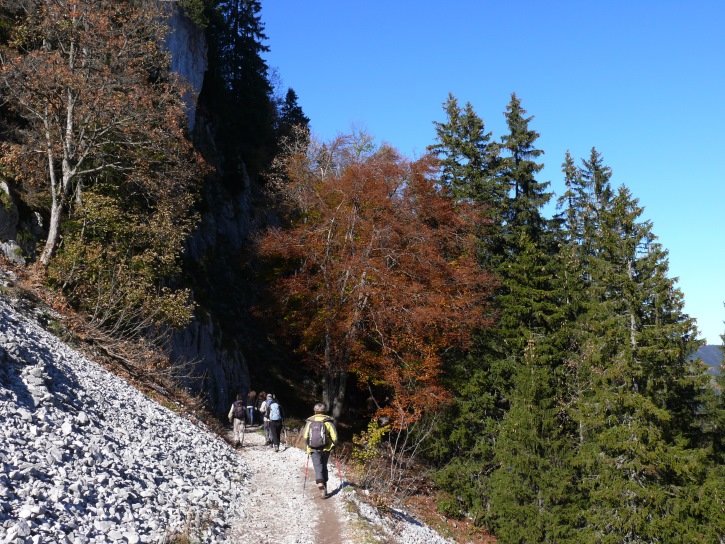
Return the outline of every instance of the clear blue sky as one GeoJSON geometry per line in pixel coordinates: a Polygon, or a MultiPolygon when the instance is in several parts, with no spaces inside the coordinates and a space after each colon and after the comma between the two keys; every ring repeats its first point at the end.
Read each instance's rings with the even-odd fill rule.
{"type": "Polygon", "coordinates": [[[718,345],[725,330],[725,252],[722,247],[725,230],[725,25],[725,3],[720,0],[575,1],[399,0],[354,2],[343,0],[264,0],[262,16],[271,52],[265,56],[270,67],[278,73],[282,90],[293,87],[317,137],[327,140],[356,126],[412,157],[421,155],[434,140],[434,121],[444,121],[442,105],[450,91],[461,103],[470,102],[498,141],[505,130],[503,113],[514,91],[533,120],[529,126],[541,134],[537,146],[545,152],[541,181],[550,181],[557,196],[564,190],[560,166],[568,149],[579,164],[595,146],[613,171],[612,186],[626,185],[645,209],[644,218],[653,221],[654,232],[669,253],[670,272],[685,295],[686,312],[697,319],[701,336],[718,345]]]}

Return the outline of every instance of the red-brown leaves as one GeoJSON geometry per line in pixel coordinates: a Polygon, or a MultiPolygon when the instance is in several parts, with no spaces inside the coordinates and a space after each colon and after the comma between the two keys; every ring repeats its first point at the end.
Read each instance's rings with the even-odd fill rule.
{"type": "Polygon", "coordinates": [[[283,188],[287,202],[294,202],[290,228],[270,231],[260,242],[261,251],[269,257],[286,258],[289,267],[276,283],[277,293],[286,299],[289,320],[302,337],[303,347],[324,373],[339,369],[353,371],[363,383],[370,382],[389,388],[392,402],[381,410],[400,428],[416,420],[422,412],[445,399],[439,383],[441,352],[449,346],[466,347],[471,329],[484,324],[484,308],[491,278],[476,265],[476,229],[480,227],[480,211],[468,203],[456,203],[433,181],[434,159],[427,156],[411,163],[387,146],[371,154],[354,154],[355,142],[341,145],[339,141],[318,149],[318,153],[292,157],[288,164],[289,181],[283,188]]]}

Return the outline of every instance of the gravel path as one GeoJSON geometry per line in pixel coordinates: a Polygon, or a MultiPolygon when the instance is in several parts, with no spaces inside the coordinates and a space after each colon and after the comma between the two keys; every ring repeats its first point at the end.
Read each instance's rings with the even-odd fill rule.
{"type": "MultiPolygon", "coordinates": [[[[247,542],[252,537],[257,544],[322,544],[326,542],[341,544],[352,541],[346,531],[346,525],[341,522],[342,497],[340,479],[331,476],[329,484],[331,495],[328,499],[320,499],[314,481],[314,473],[311,462],[305,479],[306,455],[302,450],[283,443],[278,453],[264,445],[264,438],[258,426],[252,426],[246,433],[243,447],[237,448],[237,453],[251,469],[247,493],[250,515],[244,517],[243,522],[234,527],[233,533],[240,542],[247,542]]],[[[334,470],[331,462],[330,473],[334,470]]]]}

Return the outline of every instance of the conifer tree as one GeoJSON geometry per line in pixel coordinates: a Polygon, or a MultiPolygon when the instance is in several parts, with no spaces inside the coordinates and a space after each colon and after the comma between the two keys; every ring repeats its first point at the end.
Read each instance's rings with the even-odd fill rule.
{"type": "Polygon", "coordinates": [[[589,198],[577,201],[578,215],[584,219],[584,238],[578,255],[587,296],[576,326],[578,354],[572,357],[570,384],[571,416],[577,425],[578,443],[579,491],[588,503],[583,510],[583,542],[666,541],[697,541],[675,506],[700,481],[696,475],[704,451],[690,445],[698,420],[697,408],[705,384],[686,359],[697,346],[693,321],[683,313],[682,295],[667,275],[666,254],[656,242],[649,222],[641,220],[642,210],[625,187],[614,194],[609,184],[610,170],[604,166],[598,153],[594,150],[585,163],[576,189],[589,198]]]}
{"type": "Polygon", "coordinates": [[[496,207],[504,196],[494,177],[498,156],[498,146],[491,141],[492,132],[485,132],[485,124],[468,102],[462,110],[453,94],[449,94],[444,106],[447,118],[445,122],[435,122],[437,143],[427,148],[437,155],[441,161],[440,180],[451,189],[455,198],[470,199],[490,207],[496,207]]]}
{"type": "MultiPolygon", "coordinates": [[[[725,363],[721,362],[715,379],[717,395],[714,400],[712,412],[712,437],[713,460],[716,465],[725,466],[725,363]]],[[[725,335],[721,335],[723,345],[725,345],[725,335]]],[[[720,349],[725,352],[725,348],[721,345],[720,349]]],[[[725,353],[722,358],[725,362],[725,353]]]]}
{"type": "Polygon", "coordinates": [[[265,43],[267,37],[264,32],[264,24],[261,19],[261,2],[257,0],[222,0],[218,5],[217,15],[210,21],[210,73],[213,81],[202,90],[202,99],[214,103],[219,107],[226,154],[235,161],[240,154],[248,170],[256,174],[269,165],[274,149],[275,108],[267,63],[261,56],[270,50],[265,43]]]}
{"type": "MultiPolygon", "coordinates": [[[[499,394],[500,386],[492,386],[492,381],[497,381],[496,373],[481,364],[480,355],[461,354],[451,350],[446,360],[446,380],[456,399],[439,423],[438,431],[431,441],[431,454],[442,466],[436,477],[442,486],[461,498],[461,503],[451,503],[448,508],[456,515],[462,507],[475,516],[481,516],[485,509],[486,494],[483,487],[492,462],[494,428],[503,415],[502,399],[499,394]]],[[[483,205],[487,225],[479,233],[479,261],[482,267],[488,269],[494,259],[498,260],[500,232],[506,192],[496,176],[498,160],[498,145],[491,141],[491,133],[485,131],[485,124],[468,102],[462,109],[456,98],[450,93],[444,105],[446,121],[434,123],[436,130],[436,143],[428,147],[440,160],[440,181],[458,201],[472,201],[483,205]]]]}
{"type": "Polygon", "coordinates": [[[505,219],[510,228],[524,227],[532,241],[537,242],[540,234],[546,230],[545,221],[541,214],[541,208],[551,199],[551,193],[546,193],[549,182],[541,182],[536,179],[536,174],[542,170],[544,164],[535,162],[544,152],[534,146],[539,134],[529,128],[529,123],[534,117],[525,117],[526,110],[521,107],[521,100],[513,93],[505,115],[509,133],[502,137],[502,152],[504,156],[499,171],[500,179],[508,189],[510,201],[505,219]]]}
{"type": "Polygon", "coordinates": [[[292,88],[288,88],[284,101],[280,104],[277,119],[277,140],[280,141],[284,138],[289,138],[292,134],[294,126],[300,128],[305,132],[309,132],[309,126],[310,120],[304,113],[298,102],[298,96],[292,88]]]}
{"type": "MultiPolygon", "coordinates": [[[[544,152],[534,148],[538,134],[530,129],[519,100],[514,95],[506,113],[510,133],[502,138],[502,143],[484,176],[476,178],[470,173],[471,155],[470,134],[482,134],[480,122],[470,115],[464,115],[452,98],[445,104],[449,122],[438,125],[439,144],[431,147],[444,156],[443,183],[457,186],[457,194],[480,199],[492,208],[494,221],[481,238],[481,263],[497,272],[500,283],[493,302],[499,318],[495,327],[479,331],[474,352],[470,357],[449,361],[448,374],[451,388],[458,393],[456,406],[441,425],[440,432],[452,439],[436,441],[433,451],[447,464],[436,474],[439,483],[461,498],[463,507],[476,518],[483,518],[493,510],[500,513],[492,503],[493,497],[502,498],[510,490],[522,497],[541,492],[552,497],[557,493],[545,485],[539,488],[529,474],[498,471],[496,479],[488,477],[503,460],[515,457],[517,451],[526,450],[543,465],[549,453],[533,447],[514,433],[498,434],[507,411],[512,414],[511,425],[520,424],[522,415],[529,409],[525,396],[518,392],[527,344],[534,342],[543,355],[538,362],[549,374],[556,373],[561,361],[558,345],[563,313],[556,280],[558,267],[549,223],[542,218],[540,208],[551,198],[535,175],[544,166],[534,161],[544,152]],[[477,132],[463,127],[478,127],[477,132]]],[[[542,413],[555,404],[557,385],[542,388],[548,396],[539,400],[536,409],[542,413]]],[[[558,441],[558,426],[547,425],[539,437],[541,442],[558,441]],[[543,436],[556,428],[554,436],[543,436]]],[[[531,520],[524,509],[514,523],[521,524],[531,520]]]]}
{"type": "Polygon", "coordinates": [[[518,246],[524,249],[510,266],[526,277],[526,281],[517,281],[517,296],[507,295],[502,303],[506,308],[504,315],[507,320],[499,325],[514,331],[516,327],[530,336],[522,353],[515,352],[511,355],[516,358],[508,400],[510,407],[501,423],[494,447],[496,467],[490,478],[491,503],[488,522],[502,542],[576,542],[572,530],[579,501],[574,491],[575,477],[571,461],[573,449],[571,424],[560,401],[564,375],[562,369],[565,335],[565,305],[557,303],[557,286],[552,280],[558,261],[545,255],[528,240],[522,240],[518,246]]]}

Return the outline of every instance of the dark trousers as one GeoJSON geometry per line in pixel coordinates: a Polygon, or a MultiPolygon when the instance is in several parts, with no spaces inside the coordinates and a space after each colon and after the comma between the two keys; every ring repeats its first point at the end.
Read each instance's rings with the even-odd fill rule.
{"type": "Polygon", "coordinates": [[[322,483],[326,484],[328,480],[328,473],[327,466],[330,454],[330,451],[312,450],[310,455],[315,473],[315,480],[317,484],[322,483]]]}
{"type": "Polygon", "coordinates": [[[281,420],[269,420],[269,429],[270,439],[274,447],[278,449],[280,442],[280,432],[282,423],[281,420]]]}

